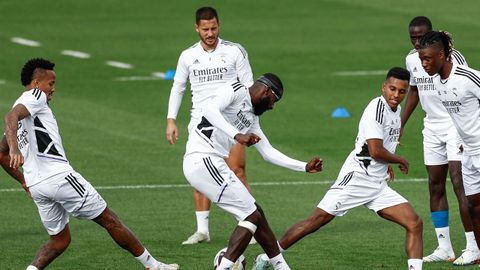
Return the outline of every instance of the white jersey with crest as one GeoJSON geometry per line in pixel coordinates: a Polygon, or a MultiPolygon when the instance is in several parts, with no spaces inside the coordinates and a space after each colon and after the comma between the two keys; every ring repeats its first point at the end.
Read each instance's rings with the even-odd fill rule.
{"type": "Polygon", "coordinates": [[[231,148],[235,143],[234,136],[239,133],[253,133],[257,135],[262,139],[258,143],[254,145],[264,159],[276,165],[299,171],[305,171],[306,163],[288,157],[272,147],[262,130],[259,123],[259,117],[255,115],[251,101],[251,97],[248,88],[236,81],[231,81],[226,83],[215,91],[214,95],[206,105],[204,112],[200,119],[195,123],[193,128],[189,135],[185,156],[194,153],[200,153],[218,156],[224,158],[228,157],[231,148]]]}
{"type": "Polygon", "coordinates": [[[247,53],[243,47],[239,44],[220,39],[219,38],[217,46],[213,51],[209,52],[205,51],[199,42],[182,52],[179,58],[169,101],[167,118],[171,118],[175,119],[178,113],[188,80],[189,81],[192,93],[192,107],[191,114],[192,118],[198,118],[202,114],[201,109],[208,100],[213,94],[214,90],[228,81],[237,80],[244,85],[250,87],[253,83],[253,76],[247,53]]]}
{"type": "Polygon", "coordinates": [[[55,117],[47,102],[47,95],[38,89],[32,89],[23,93],[16,101],[13,106],[20,104],[24,105],[31,115],[18,122],[19,126],[17,132],[17,140],[19,149],[24,157],[23,172],[27,186],[32,186],[55,175],[74,170],[69,164],[66,156],[55,117]]]}
{"type": "Polygon", "coordinates": [[[458,133],[463,142],[464,153],[468,155],[476,155],[480,154],[480,72],[469,67],[454,64],[449,77],[445,82],[438,75],[435,79],[435,83],[442,104],[453,120],[458,133]]]}
{"type": "MultiPolygon", "coordinates": [[[[426,73],[422,66],[418,51],[413,49],[406,58],[406,68],[410,73],[410,86],[417,86],[420,103],[426,114],[424,121],[424,127],[434,133],[444,133],[451,128],[453,124],[448,114],[440,101],[439,96],[434,83],[433,82],[438,75],[431,76],[426,73]]],[[[452,62],[456,64],[467,65],[466,60],[460,52],[454,49],[452,53],[452,62]]]]}
{"type": "Polygon", "coordinates": [[[383,162],[374,160],[369,153],[367,139],[378,139],[383,140],[383,145],[385,149],[391,153],[395,153],[396,148],[398,141],[401,126],[400,115],[401,108],[399,105],[396,111],[391,110],[384,97],[380,96],[372,100],[365,109],[360,121],[358,134],[355,143],[355,149],[349,155],[343,165],[338,177],[343,177],[352,172],[360,173],[366,176],[376,182],[380,182],[388,179],[388,164],[383,162]]]}

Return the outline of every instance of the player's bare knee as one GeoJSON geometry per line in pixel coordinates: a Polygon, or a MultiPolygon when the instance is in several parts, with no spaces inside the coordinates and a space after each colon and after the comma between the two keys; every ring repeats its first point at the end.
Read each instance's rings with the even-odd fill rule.
{"type": "Polygon", "coordinates": [[[246,218],[245,217],[244,221],[252,222],[250,223],[257,225],[263,217],[262,216],[258,209],[256,210],[246,218]]]}
{"type": "Polygon", "coordinates": [[[416,216],[410,220],[406,225],[406,229],[409,231],[419,233],[423,232],[423,221],[418,215],[414,215],[416,216]]]}
{"type": "Polygon", "coordinates": [[[112,211],[108,208],[106,208],[98,217],[93,220],[103,227],[108,231],[113,230],[119,228],[120,228],[124,225],[122,223],[113,211],[112,211]]]}
{"type": "Polygon", "coordinates": [[[71,242],[71,238],[70,234],[63,234],[65,235],[60,235],[52,236],[50,242],[51,240],[52,247],[57,250],[62,252],[63,251],[68,247],[71,242]]]}

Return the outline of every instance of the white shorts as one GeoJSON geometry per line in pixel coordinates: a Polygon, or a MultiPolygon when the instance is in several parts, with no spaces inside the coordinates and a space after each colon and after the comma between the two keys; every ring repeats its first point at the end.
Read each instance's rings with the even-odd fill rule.
{"type": "Polygon", "coordinates": [[[255,200],[243,184],[237,177],[234,172],[230,170],[223,158],[212,155],[193,153],[184,157],[183,166],[184,175],[188,181],[193,187],[204,195],[221,208],[235,216],[237,220],[241,221],[253,213],[257,208],[255,204],[255,200]]]}
{"type": "Polygon", "coordinates": [[[322,209],[328,213],[335,216],[344,216],[349,210],[361,205],[364,205],[371,210],[377,212],[383,209],[393,206],[408,202],[405,198],[389,187],[386,181],[372,181],[372,179],[358,172],[352,172],[338,178],[320,202],[317,207],[322,209]]]}
{"type": "Polygon", "coordinates": [[[69,221],[69,215],[80,218],[89,219],[93,219],[99,216],[105,209],[107,205],[103,198],[97,192],[94,187],[79,174],[77,172],[71,171],[72,172],[63,173],[41,182],[29,188],[33,199],[37,206],[42,223],[50,235],[55,235],[61,232],[69,221]]]}
{"type": "Polygon", "coordinates": [[[455,127],[451,127],[446,133],[440,134],[436,134],[429,130],[425,129],[422,131],[423,135],[424,159],[424,165],[431,166],[448,164],[449,161],[461,161],[462,157],[459,149],[457,143],[457,133],[455,127]]]}
{"type": "Polygon", "coordinates": [[[478,155],[463,155],[462,164],[462,172],[465,195],[469,196],[475,194],[480,193],[480,154],[478,155]]]}

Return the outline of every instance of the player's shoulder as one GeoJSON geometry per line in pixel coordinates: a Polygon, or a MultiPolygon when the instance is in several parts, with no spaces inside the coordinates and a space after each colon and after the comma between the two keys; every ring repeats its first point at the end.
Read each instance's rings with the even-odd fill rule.
{"type": "Polygon", "coordinates": [[[241,53],[245,59],[246,56],[247,58],[247,53],[243,46],[238,43],[233,42],[231,41],[220,39],[219,40],[219,44],[227,50],[232,50],[230,51],[241,53]]]}
{"type": "Polygon", "coordinates": [[[405,58],[406,58],[407,62],[410,61],[416,60],[417,57],[418,59],[418,51],[415,49],[411,49],[413,50],[410,50],[408,54],[407,54],[405,58]]]}
{"type": "Polygon", "coordinates": [[[46,105],[47,103],[47,98],[45,93],[39,89],[37,88],[33,88],[33,89],[25,91],[22,94],[17,100],[14,104],[25,103],[42,105],[46,105]]]}
{"type": "Polygon", "coordinates": [[[465,58],[461,52],[455,49],[453,49],[451,54],[453,63],[460,65],[467,65],[467,63],[465,58]]]}
{"type": "Polygon", "coordinates": [[[467,66],[459,65],[455,65],[455,69],[454,74],[458,78],[464,81],[468,82],[473,83],[479,87],[480,87],[480,72],[467,66]]]}
{"type": "Polygon", "coordinates": [[[381,124],[383,123],[384,115],[386,111],[386,104],[384,99],[380,96],[372,99],[369,103],[365,109],[364,115],[365,114],[372,116],[368,118],[375,118],[375,120],[381,124]]]}

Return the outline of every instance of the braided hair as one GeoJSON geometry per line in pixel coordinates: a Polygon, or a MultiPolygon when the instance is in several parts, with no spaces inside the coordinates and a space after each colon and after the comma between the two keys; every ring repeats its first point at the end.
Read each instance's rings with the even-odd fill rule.
{"type": "Polygon", "coordinates": [[[451,54],[453,50],[453,39],[451,35],[446,31],[431,31],[426,34],[421,38],[420,43],[420,48],[423,48],[430,47],[435,45],[440,46],[444,53],[447,61],[451,62],[451,54]]]}

